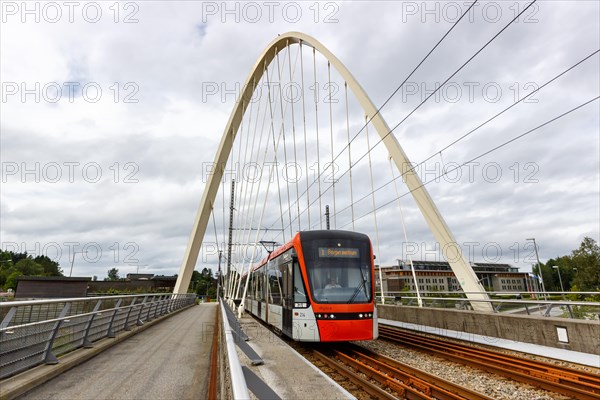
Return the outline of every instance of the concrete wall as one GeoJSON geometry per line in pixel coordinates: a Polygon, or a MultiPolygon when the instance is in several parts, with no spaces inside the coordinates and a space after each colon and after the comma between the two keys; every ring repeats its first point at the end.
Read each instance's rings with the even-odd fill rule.
{"type": "MultiPolygon", "coordinates": [[[[432,327],[428,332],[433,334],[440,333],[440,330],[449,330],[465,332],[464,336],[456,338],[468,340],[468,334],[476,334],[505,339],[600,355],[600,321],[574,320],[574,319],[519,315],[495,314],[459,310],[423,308],[405,306],[385,305],[377,305],[378,318],[387,319],[432,327]],[[568,342],[559,341],[559,330],[567,335],[568,342]]],[[[491,338],[490,345],[494,344],[491,338]]]]}

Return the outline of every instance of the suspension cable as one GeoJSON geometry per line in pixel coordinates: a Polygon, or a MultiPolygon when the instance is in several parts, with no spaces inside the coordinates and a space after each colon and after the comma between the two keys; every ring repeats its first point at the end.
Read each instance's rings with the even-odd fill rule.
{"type": "MultiPolygon", "coordinates": [[[[390,154],[389,161],[392,176],[394,179],[394,184],[396,195],[398,199],[398,205],[399,207],[401,224],[403,229],[405,243],[409,242],[401,203],[400,198],[397,182],[395,179],[395,169],[392,162],[392,158],[390,154]]],[[[415,288],[417,296],[418,306],[423,308],[423,302],[420,294],[420,290],[412,258],[409,253],[407,255],[410,265],[415,288]]]]}
{"type": "MultiPolygon", "coordinates": [[[[466,66],[515,21],[538,0],[533,0],[506,25],[487,42],[473,55],[454,72],[439,86],[434,90],[415,108],[397,124],[384,135],[373,147],[374,149],[382,142],[390,135],[405,121],[443,87],[446,83],[466,66]]],[[[448,32],[424,59],[425,60],[464,16],[468,11],[462,14],[460,19],[454,24],[448,32]]],[[[352,165],[354,166],[368,155],[364,154],[352,165]]],[[[320,185],[321,172],[319,172],[317,179],[320,185]]],[[[416,71],[416,67],[413,71],[405,81],[416,71]]],[[[347,171],[346,170],[339,178],[343,177],[347,171]]],[[[476,2],[476,1],[471,4],[470,9],[476,2]]],[[[337,159],[341,153],[333,159],[337,159]]],[[[330,186],[325,190],[327,191],[331,186],[330,186]]],[[[375,114],[370,118],[374,118],[375,114]]],[[[400,87],[405,83],[403,82],[400,87]]],[[[315,51],[313,47],[313,52],[315,51]]]]}
{"type": "MultiPolygon", "coordinates": [[[[297,161],[296,129],[295,124],[295,118],[294,105],[295,101],[291,99],[292,93],[290,92],[291,109],[292,127],[293,144],[294,164],[294,180],[296,192],[297,213],[298,223],[298,231],[301,231],[300,206],[299,189],[297,171],[298,164],[297,161]]],[[[287,47],[288,55],[288,68],[290,88],[292,87],[292,79],[293,79],[291,63],[290,46],[287,47]]],[[[298,53],[297,52],[294,68],[295,71],[298,59],[298,53]]],[[[289,182],[289,176],[287,172],[287,164],[285,168],[288,184],[289,182]]]]}
{"type": "MultiPolygon", "coordinates": [[[[423,187],[439,179],[443,176],[453,172],[487,155],[492,153],[509,144],[526,136],[551,123],[585,106],[599,99],[600,96],[597,96],[541,124],[495,147],[465,162],[453,168],[443,172],[443,173],[425,182],[416,188],[408,191],[399,197],[402,198],[423,187]]],[[[386,207],[396,201],[397,197],[379,206],[375,211],[386,207]]],[[[369,215],[370,211],[357,218],[357,220],[361,219],[369,215]]],[[[344,225],[345,227],[348,223],[344,225]]]]}
{"type": "MultiPolygon", "coordinates": [[[[300,41],[299,46],[300,57],[301,67],[301,82],[302,102],[303,124],[304,142],[304,146],[306,185],[307,209],[308,222],[309,230],[311,225],[310,206],[309,178],[308,167],[308,159],[307,138],[306,117],[305,96],[304,73],[303,52],[302,45],[302,41],[300,41]]],[[[299,220],[301,215],[298,215],[299,220]]]]}
{"type": "Polygon", "coordinates": [[[314,82],[315,94],[314,98],[315,108],[316,133],[317,155],[317,177],[318,185],[319,213],[320,229],[323,229],[323,217],[322,202],[321,183],[320,179],[321,175],[320,162],[320,155],[319,132],[318,110],[319,92],[320,88],[317,81],[316,68],[316,50],[313,46],[313,62],[314,82]]]}
{"type": "MultiPolygon", "coordinates": [[[[365,131],[367,146],[369,150],[369,156],[368,158],[369,168],[370,181],[372,192],[374,187],[372,165],[370,153],[370,142],[369,137],[368,122],[365,131]]],[[[381,259],[381,254],[380,250],[378,228],[377,213],[373,212],[374,221],[375,229],[375,240],[376,244],[377,254],[381,259]]],[[[381,292],[381,298],[382,304],[385,304],[385,300],[382,275],[381,264],[378,269],[379,273],[380,286],[381,292]]],[[[372,201],[373,209],[376,210],[376,205],[375,194],[373,193],[372,197],[372,201]]],[[[368,116],[365,116],[365,120],[368,120],[368,116]]]]}
{"type": "MultiPolygon", "coordinates": [[[[460,137],[441,149],[434,152],[425,159],[404,171],[394,179],[400,179],[408,173],[413,172],[422,165],[437,155],[451,147],[466,138],[497,118],[509,110],[532,96],[565,74],[600,52],[600,50],[596,50],[554,77],[531,92],[478,125],[460,137]]],[[[376,191],[383,189],[392,183],[394,181],[391,180],[376,189],[376,191]]],[[[369,197],[371,193],[367,193],[355,202],[359,203],[369,197]]],[[[350,167],[342,176],[346,173],[351,172],[350,167]]],[[[340,213],[345,211],[348,207],[340,210],[340,213]]]]}
{"type": "MultiPolygon", "coordinates": [[[[344,82],[345,92],[345,99],[346,119],[346,123],[348,142],[348,162],[349,168],[351,168],[352,162],[350,140],[349,113],[348,94],[348,88],[347,82],[344,82]]],[[[354,209],[353,186],[352,172],[353,171],[349,170],[350,192],[350,203],[352,223],[352,230],[355,231],[354,214],[354,209]]]]}

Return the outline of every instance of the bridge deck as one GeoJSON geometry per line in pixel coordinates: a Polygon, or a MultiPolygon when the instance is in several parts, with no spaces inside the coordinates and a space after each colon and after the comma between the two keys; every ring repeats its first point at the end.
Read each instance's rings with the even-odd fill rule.
{"type": "Polygon", "coordinates": [[[184,311],[118,344],[88,361],[29,392],[19,399],[147,399],[167,399],[206,398],[213,327],[217,308],[215,303],[196,306],[184,311]]]}

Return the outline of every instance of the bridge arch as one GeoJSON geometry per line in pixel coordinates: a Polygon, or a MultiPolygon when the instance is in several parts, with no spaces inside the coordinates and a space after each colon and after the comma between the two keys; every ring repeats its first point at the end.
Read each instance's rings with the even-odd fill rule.
{"type": "MultiPolygon", "coordinates": [[[[470,265],[467,261],[448,226],[419,177],[413,170],[407,171],[403,166],[411,165],[407,156],[394,135],[390,133],[389,127],[365,91],[341,61],[319,41],[308,35],[298,32],[290,32],[280,35],[269,44],[257,60],[244,84],[242,91],[236,103],[225,128],[214,162],[215,168],[214,173],[210,175],[206,184],[174,290],[175,293],[186,293],[194,270],[215,199],[236,136],[249,102],[243,99],[251,99],[257,85],[260,81],[264,71],[263,66],[269,65],[279,52],[294,44],[308,45],[323,55],[344,79],[365,113],[366,118],[372,123],[399,171],[404,173],[404,180],[435,238],[438,242],[458,281],[470,300],[484,300],[489,299],[470,265]]],[[[493,311],[489,303],[473,301],[472,305],[475,310],[484,311],[493,311]]]]}

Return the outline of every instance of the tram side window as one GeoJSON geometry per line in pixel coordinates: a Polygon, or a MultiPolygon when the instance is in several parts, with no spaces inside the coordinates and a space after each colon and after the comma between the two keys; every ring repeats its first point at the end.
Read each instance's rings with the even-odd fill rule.
{"type": "Polygon", "coordinates": [[[282,305],[281,280],[281,273],[277,267],[276,262],[272,261],[268,263],[268,273],[269,295],[269,303],[273,305],[282,305]]]}
{"type": "Polygon", "coordinates": [[[256,300],[260,301],[264,301],[263,283],[264,281],[264,273],[265,267],[263,266],[255,272],[256,284],[256,300]]]}
{"type": "Polygon", "coordinates": [[[299,266],[298,262],[294,262],[294,303],[303,303],[307,302],[306,292],[302,278],[302,275],[299,266]]]}

